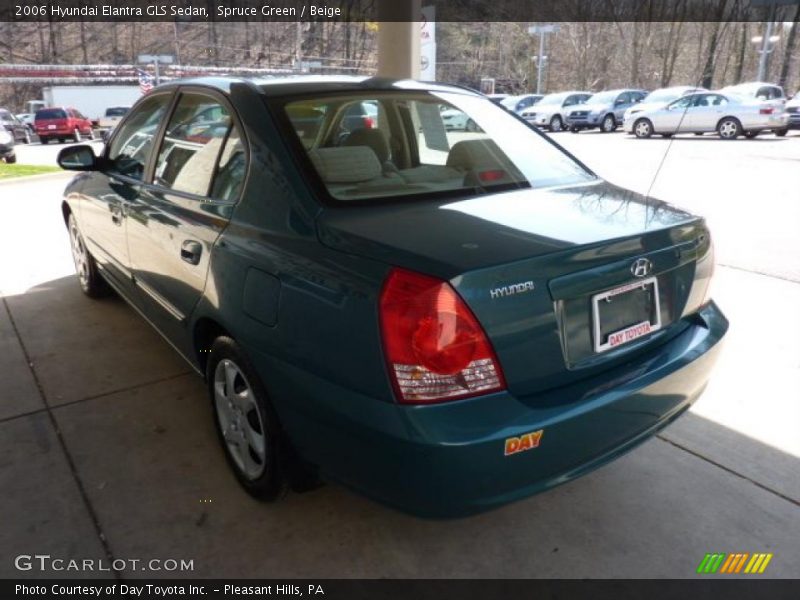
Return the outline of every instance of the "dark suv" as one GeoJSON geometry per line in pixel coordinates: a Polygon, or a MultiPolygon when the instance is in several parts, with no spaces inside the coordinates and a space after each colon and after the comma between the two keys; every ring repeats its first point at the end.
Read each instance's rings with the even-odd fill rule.
{"type": "Polygon", "coordinates": [[[6,109],[0,108],[0,125],[11,134],[16,142],[30,143],[31,137],[28,127],[13,114],[6,109]]]}

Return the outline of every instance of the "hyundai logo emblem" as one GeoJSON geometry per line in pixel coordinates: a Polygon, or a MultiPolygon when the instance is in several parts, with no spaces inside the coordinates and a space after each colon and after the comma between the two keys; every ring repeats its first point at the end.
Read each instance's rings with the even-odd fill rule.
{"type": "Polygon", "coordinates": [[[631,272],[634,276],[639,278],[644,277],[650,274],[653,266],[651,261],[646,258],[638,258],[631,266],[631,272]]]}

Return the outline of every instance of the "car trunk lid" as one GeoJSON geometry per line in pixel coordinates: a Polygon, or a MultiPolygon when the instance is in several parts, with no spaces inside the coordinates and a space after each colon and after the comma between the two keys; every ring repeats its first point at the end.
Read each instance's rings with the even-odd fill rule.
{"type": "Polygon", "coordinates": [[[633,352],[644,351],[675,333],[683,316],[696,309],[703,300],[710,271],[710,240],[703,220],[669,205],[599,181],[590,184],[537,190],[526,189],[445,202],[426,202],[323,210],[318,222],[320,240],[331,248],[447,279],[474,312],[493,344],[511,392],[521,396],[566,383],[627,361],[633,352]],[[626,328],[625,313],[642,303],[639,293],[658,299],[658,311],[650,314],[659,325],[635,340],[597,351],[594,296],[633,283],[633,289],[613,296],[599,310],[605,326],[600,332],[606,343],[613,327],[626,328]],[[639,258],[649,262],[646,276],[636,277],[631,269],[639,258]]]}

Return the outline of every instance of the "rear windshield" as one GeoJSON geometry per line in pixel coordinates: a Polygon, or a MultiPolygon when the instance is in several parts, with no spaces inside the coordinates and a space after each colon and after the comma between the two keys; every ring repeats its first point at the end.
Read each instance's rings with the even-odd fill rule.
{"type": "Polygon", "coordinates": [[[38,120],[51,119],[63,119],[67,118],[66,112],[61,109],[44,109],[37,112],[34,118],[38,120]]]}
{"type": "Polygon", "coordinates": [[[106,117],[120,117],[126,115],[130,108],[124,107],[116,107],[114,108],[110,108],[106,109],[105,114],[106,117]]]}
{"type": "Polygon", "coordinates": [[[430,197],[437,194],[472,194],[507,189],[564,185],[589,181],[595,178],[566,154],[508,112],[484,98],[459,93],[416,92],[376,92],[359,94],[319,96],[283,103],[281,112],[330,197],[339,201],[365,200],[406,197],[430,197]],[[352,118],[353,106],[362,109],[368,106],[375,108],[362,118],[352,118]]]}

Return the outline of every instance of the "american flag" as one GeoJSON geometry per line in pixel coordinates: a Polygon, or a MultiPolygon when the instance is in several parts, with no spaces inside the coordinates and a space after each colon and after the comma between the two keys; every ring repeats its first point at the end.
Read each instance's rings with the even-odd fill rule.
{"type": "Polygon", "coordinates": [[[140,90],[143,95],[149,93],[153,88],[153,78],[149,74],[142,70],[138,70],[138,78],[140,90]]]}

